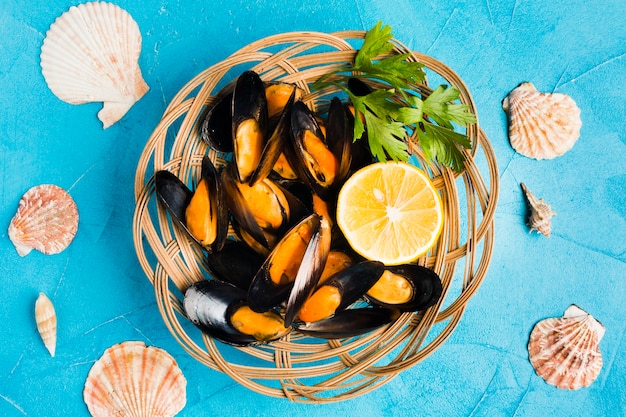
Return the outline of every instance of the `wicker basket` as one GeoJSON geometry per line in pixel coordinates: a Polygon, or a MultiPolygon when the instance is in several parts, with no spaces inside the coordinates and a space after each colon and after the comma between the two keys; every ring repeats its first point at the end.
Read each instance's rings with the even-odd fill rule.
{"type": "MultiPolygon", "coordinates": [[[[217,99],[213,96],[246,69],[254,69],[265,80],[279,79],[297,84],[309,93],[308,86],[322,75],[352,60],[365,33],[360,30],[330,34],[307,32],[289,33],[268,37],[246,46],[229,57],[205,70],[193,79],[174,97],[147,143],[138,163],[135,185],[136,208],[133,225],[135,247],[141,265],[154,287],[158,307],[169,330],[183,348],[200,363],[225,373],[248,388],[266,395],[313,403],[339,401],[367,393],[388,382],[400,372],[419,363],[441,346],[457,326],[467,304],[485,276],[490,262],[494,240],[494,215],[499,187],[497,168],[493,151],[483,131],[476,125],[467,128],[473,147],[467,154],[466,170],[458,176],[448,169],[426,162],[417,146],[412,146],[416,163],[429,173],[440,192],[445,209],[444,229],[435,247],[417,262],[434,269],[441,277],[444,291],[439,303],[419,314],[405,313],[393,324],[365,335],[344,340],[326,340],[304,337],[294,332],[279,341],[255,347],[237,348],[214,341],[189,324],[182,310],[182,293],[189,285],[208,276],[202,263],[203,252],[172,224],[169,217],[156,201],[153,175],[157,170],[168,169],[191,185],[198,178],[202,156],[208,153],[215,161],[221,157],[199,140],[199,126],[205,109],[217,99]],[[480,161],[486,176],[481,175],[476,160],[480,161]]],[[[411,53],[410,58],[424,64],[430,77],[438,77],[461,90],[461,100],[476,112],[471,96],[461,79],[445,65],[428,56],[412,52],[395,40],[395,53],[411,53]]],[[[304,100],[324,106],[334,91],[317,91],[304,96],[304,100]]],[[[428,85],[419,85],[420,90],[430,91],[428,85]]]]}

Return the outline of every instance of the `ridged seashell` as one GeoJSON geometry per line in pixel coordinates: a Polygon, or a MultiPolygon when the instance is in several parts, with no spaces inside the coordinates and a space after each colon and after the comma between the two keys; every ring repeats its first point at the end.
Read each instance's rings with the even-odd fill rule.
{"type": "Polygon", "coordinates": [[[72,104],[83,104],[89,102],[103,102],[103,107],[97,115],[106,129],[123,117],[126,113],[149,89],[142,76],[138,61],[141,49],[142,38],[137,24],[128,12],[113,4],[102,2],[91,2],[72,7],[55,20],[46,34],[41,51],[41,66],[43,75],[50,89],[59,99],[72,104]]]}
{"type": "Polygon", "coordinates": [[[538,198],[528,190],[524,183],[520,183],[530,207],[530,214],[528,218],[527,224],[530,228],[531,233],[534,230],[542,234],[547,237],[550,237],[551,231],[551,218],[557,214],[557,213],[552,210],[550,205],[543,200],[538,198]]]}
{"type": "Polygon", "coordinates": [[[604,326],[593,317],[575,305],[571,305],[566,311],[563,317],[545,319],[537,323],[531,333],[528,348],[530,361],[536,372],[540,376],[548,383],[561,389],[575,390],[589,385],[595,381],[602,367],[602,358],[599,348],[599,343],[605,332],[604,326]]]}
{"type": "Polygon", "coordinates": [[[64,189],[52,184],[43,184],[31,188],[22,196],[16,213],[9,225],[8,234],[17,251],[20,256],[26,256],[33,248],[45,254],[55,254],[64,250],[72,241],[77,231],[78,223],[78,213],[76,205],[73,199],[64,189]]]}
{"type": "Polygon", "coordinates": [[[538,159],[551,159],[561,155],[570,149],[579,138],[581,125],[580,110],[573,99],[566,94],[558,93],[539,93],[531,83],[522,83],[505,98],[502,105],[509,117],[509,139],[512,147],[521,154],[528,157],[538,159]]]}
{"type": "Polygon", "coordinates": [[[180,369],[173,358],[165,350],[154,347],[146,347],[144,343],[139,341],[127,341],[108,348],[100,359],[94,363],[87,377],[83,393],[83,398],[92,416],[97,417],[117,416],[122,417],[171,417],[180,412],[186,404],[186,381],[180,369]]]}
{"type": "Polygon", "coordinates": [[[45,346],[53,358],[55,356],[57,336],[57,319],[54,307],[49,298],[44,293],[40,293],[35,303],[35,317],[37,328],[45,346]]]}

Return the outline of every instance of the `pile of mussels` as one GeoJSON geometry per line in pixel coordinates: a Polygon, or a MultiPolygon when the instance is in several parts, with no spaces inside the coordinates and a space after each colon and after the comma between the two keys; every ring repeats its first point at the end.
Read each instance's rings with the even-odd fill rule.
{"type": "MultiPolygon", "coordinates": [[[[177,225],[183,228],[206,252],[206,266],[212,278],[197,282],[187,289],[183,304],[187,317],[205,333],[228,344],[243,346],[277,340],[293,329],[305,335],[330,339],[344,338],[363,334],[395,320],[401,312],[422,310],[436,303],[442,292],[441,280],[433,270],[413,264],[386,266],[379,261],[363,259],[351,249],[334,223],[334,206],[339,189],[347,177],[358,168],[374,162],[364,140],[353,141],[354,118],[349,105],[335,96],[329,105],[325,120],[310,110],[300,98],[303,92],[295,85],[278,82],[263,82],[255,72],[247,71],[239,76],[233,89],[208,110],[201,127],[202,139],[215,150],[233,155],[225,166],[216,167],[207,156],[203,158],[200,178],[193,192],[172,172],[162,170],[155,174],[157,196],[177,225]],[[237,236],[229,236],[229,224],[237,236]]],[[[353,92],[367,92],[367,85],[357,81],[348,83],[353,92]]]]}

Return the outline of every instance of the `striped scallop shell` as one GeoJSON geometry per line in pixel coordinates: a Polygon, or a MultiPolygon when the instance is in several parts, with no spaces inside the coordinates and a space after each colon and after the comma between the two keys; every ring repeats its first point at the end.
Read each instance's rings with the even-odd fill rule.
{"type": "Polygon", "coordinates": [[[605,330],[601,323],[577,306],[572,305],[566,311],[563,317],[545,319],[537,323],[531,333],[528,348],[530,361],[536,372],[540,376],[548,383],[561,389],[574,390],[588,386],[596,380],[602,367],[602,356],[599,349],[599,343],[604,334],[605,330]]]}
{"type": "Polygon", "coordinates": [[[186,404],[186,381],[176,362],[165,350],[154,347],[146,347],[142,341],[127,341],[108,348],[100,359],[94,363],[88,375],[83,392],[83,398],[92,416],[97,417],[171,417],[180,412],[186,404]]]}
{"type": "Polygon", "coordinates": [[[511,145],[516,151],[525,156],[536,159],[552,159],[563,154],[573,147],[574,143],[578,140],[582,123],[580,116],[580,110],[572,98],[565,94],[559,93],[539,93],[531,83],[522,83],[509,94],[503,101],[503,108],[509,115],[509,138],[511,145]]]}
{"type": "Polygon", "coordinates": [[[78,225],[78,213],[76,205],[73,199],[64,189],[52,184],[43,184],[31,188],[22,196],[16,213],[9,225],[8,234],[17,251],[20,256],[26,256],[33,248],[45,254],[56,254],[66,249],[73,239],[77,231],[78,225]]]}
{"type": "Polygon", "coordinates": [[[41,51],[41,64],[42,72],[50,90],[60,99],[71,104],[81,104],[89,102],[103,102],[103,107],[97,115],[106,129],[123,117],[126,113],[149,89],[142,76],[138,63],[142,40],[138,25],[128,12],[113,4],[102,2],[91,2],[72,7],[55,20],[46,34],[41,51]]]}
{"type": "Polygon", "coordinates": [[[55,356],[57,336],[57,319],[54,307],[49,298],[43,293],[40,292],[35,304],[35,316],[37,328],[46,348],[52,357],[55,356]]]}

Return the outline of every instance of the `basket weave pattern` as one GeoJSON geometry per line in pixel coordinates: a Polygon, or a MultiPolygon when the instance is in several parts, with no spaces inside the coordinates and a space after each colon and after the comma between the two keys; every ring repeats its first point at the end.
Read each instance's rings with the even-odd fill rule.
{"type": "MultiPolygon", "coordinates": [[[[419,363],[445,342],[459,322],[467,304],[485,276],[490,262],[494,240],[494,216],[499,184],[495,156],[486,136],[477,124],[466,128],[473,148],[466,152],[466,169],[460,176],[446,168],[425,161],[413,138],[411,148],[419,164],[430,175],[442,198],[445,218],[444,228],[435,247],[417,262],[435,270],[443,281],[443,295],[437,304],[420,313],[404,313],[395,323],[362,336],[343,340],[326,340],[306,338],[294,332],[279,341],[255,347],[236,348],[214,341],[189,324],[182,311],[182,294],[189,285],[207,277],[201,249],[194,244],[176,227],[156,200],[153,174],[160,169],[170,170],[190,185],[197,182],[202,157],[208,153],[219,165],[221,157],[200,140],[199,127],[207,107],[216,102],[215,95],[231,80],[246,69],[253,69],[265,80],[279,80],[295,83],[305,91],[304,101],[323,108],[335,91],[310,92],[309,86],[321,76],[353,60],[356,52],[351,42],[362,39],[365,34],[362,30],[329,34],[309,32],[288,33],[264,38],[241,49],[226,59],[206,69],[189,82],[172,100],[146,145],[138,163],[135,184],[136,209],[133,224],[135,247],[141,266],[154,287],[157,305],[170,332],[187,352],[204,365],[225,373],[243,385],[262,394],[304,402],[329,402],[343,400],[367,393],[386,383],[400,372],[419,363]],[[485,177],[481,173],[476,162],[479,156],[485,161],[485,177]]],[[[462,80],[452,70],[429,56],[413,52],[395,40],[395,53],[410,53],[410,59],[423,63],[427,70],[439,75],[461,92],[461,100],[476,114],[472,98],[462,80]]],[[[431,89],[425,84],[415,87],[427,93],[431,89]]]]}

